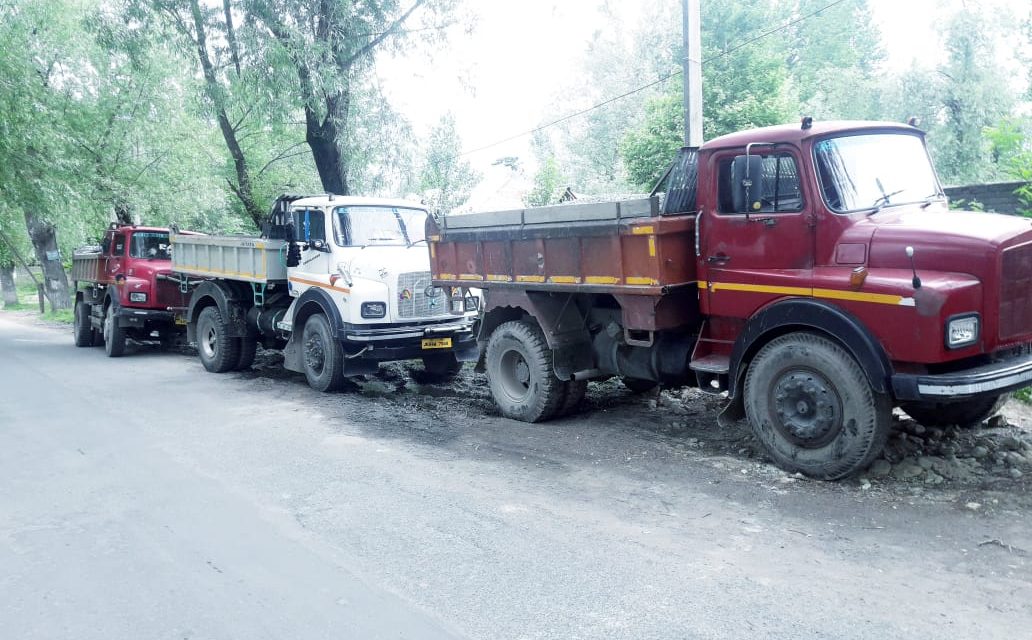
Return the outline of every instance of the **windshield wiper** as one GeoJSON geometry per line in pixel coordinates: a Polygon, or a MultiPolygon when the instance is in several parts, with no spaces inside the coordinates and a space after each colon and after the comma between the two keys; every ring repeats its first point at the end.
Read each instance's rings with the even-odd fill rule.
{"type": "Polygon", "coordinates": [[[945,201],[946,199],[945,193],[941,192],[937,192],[925,197],[923,201],[922,208],[925,209],[935,202],[945,201]]]}
{"type": "Polygon", "coordinates": [[[877,213],[885,206],[891,204],[890,200],[892,196],[898,195],[907,189],[901,189],[890,193],[884,193],[871,205],[872,209],[868,214],[868,217],[877,213]]]}

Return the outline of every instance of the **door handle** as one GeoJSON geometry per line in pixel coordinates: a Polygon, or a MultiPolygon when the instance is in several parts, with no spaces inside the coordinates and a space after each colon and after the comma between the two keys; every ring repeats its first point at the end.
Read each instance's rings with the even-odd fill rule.
{"type": "Polygon", "coordinates": [[[717,254],[712,256],[707,257],[707,262],[712,265],[723,265],[727,263],[731,260],[731,257],[727,255],[722,253],[717,254]]]}

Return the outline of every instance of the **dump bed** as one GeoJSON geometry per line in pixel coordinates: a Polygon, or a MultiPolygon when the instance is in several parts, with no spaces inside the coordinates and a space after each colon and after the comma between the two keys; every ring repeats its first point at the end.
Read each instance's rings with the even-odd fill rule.
{"type": "Polygon", "coordinates": [[[287,243],[281,240],[236,236],[225,237],[177,234],[172,236],[173,271],[191,276],[214,278],[224,278],[256,283],[266,283],[272,281],[285,281],[287,277],[286,257],[287,243]]]}
{"type": "Polygon", "coordinates": [[[102,266],[103,262],[102,257],[101,248],[99,246],[86,248],[76,250],[73,255],[72,266],[72,280],[78,282],[89,282],[98,283],[102,282],[103,271],[102,266]]]}
{"type": "Polygon", "coordinates": [[[434,281],[438,286],[466,286],[528,288],[567,291],[571,290],[650,295],[659,295],[671,289],[696,285],[696,271],[694,241],[695,217],[691,214],[660,216],[658,198],[576,205],[566,205],[445,217],[438,222],[428,221],[428,233],[434,281]]]}

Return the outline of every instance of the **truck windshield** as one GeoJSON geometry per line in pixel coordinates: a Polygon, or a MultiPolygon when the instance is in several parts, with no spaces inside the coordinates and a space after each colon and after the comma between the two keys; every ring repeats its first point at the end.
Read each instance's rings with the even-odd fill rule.
{"type": "Polygon", "coordinates": [[[425,240],[425,225],[427,214],[424,210],[410,208],[375,206],[338,207],[335,211],[335,238],[338,246],[409,246],[425,240]]]}
{"type": "Polygon", "coordinates": [[[170,246],[168,233],[153,232],[135,232],[132,236],[130,247],[130,256],[136,258],[170,260],[171,258],[170,246]]]}
{"type": "Polygon", "coordinates": [[[922,140],[917,135],[885,133],[844,136],[822,140],[815,145],[815,160],[824,199],[829,208],[836,212],[843,213],[869,210],[873,213],[884,207],[923,202],[942,194],[922,140]]]}

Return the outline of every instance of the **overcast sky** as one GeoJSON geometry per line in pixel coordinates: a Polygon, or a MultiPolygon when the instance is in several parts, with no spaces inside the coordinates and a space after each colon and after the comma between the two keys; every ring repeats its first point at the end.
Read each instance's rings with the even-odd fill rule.
{"type": "MultiPolygon", "coordinates": [[[[590,37],[604,22],[599,10],[606,0],[465,0],[466,10],[474,19],[475,28],[469,33],[457,30],[429,57],[423,52],[405,57],[384,58],[378,61],[378,74],[391,101],[415,125],[417,135],[423,137],[446,111],[455,113],[466,150],[480,147],[535,127],[550,117],[563,115],[549,112],[557,95],[579,72],[590,37]]],[[[940,51],[936,23],[958,0],[870,0],[888,55],[887,67],[891,70],[905,69],[913,63],[934,64],[940,51]]],[[[477,168],[483,169],[499,156],[528,154],[525,137],[469,156],[477,168]]],[[[609,0],[610,9],[620,14],[629,31],[641,20],[645,3],[640,0],[609,0]]],[[[982,0],[981,4],[1008,5],[1019,11],[1028,9],[1028,0],[982,0]]],[[[681,30],[678,21],[670,26],[671,30],[681,30]]],[[[676,9],[680,0],[668,0],[676,9]]]]}

